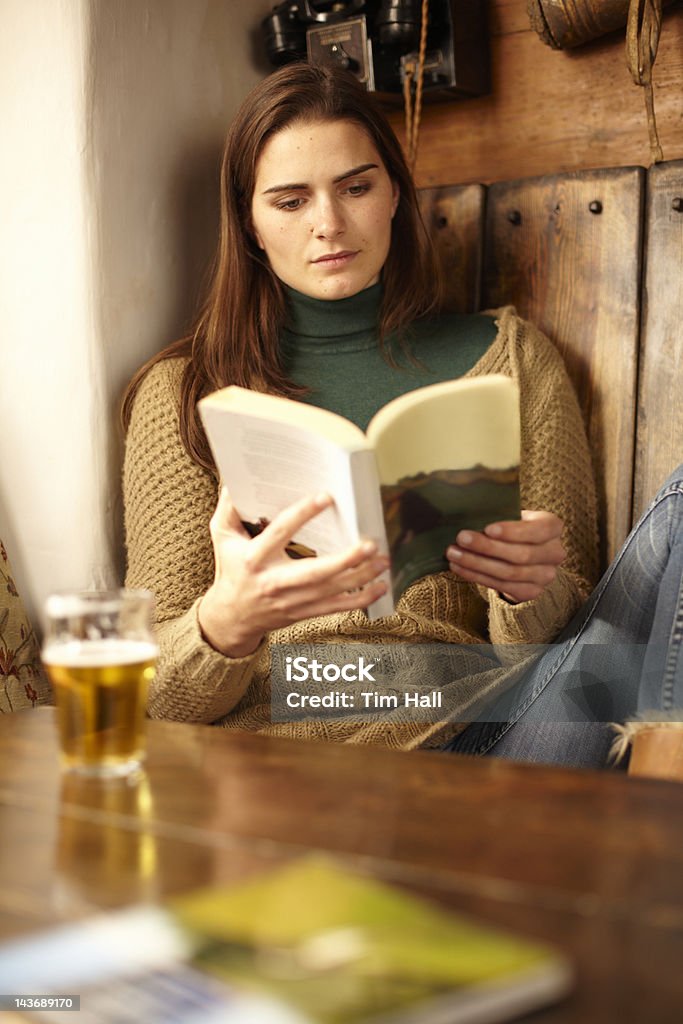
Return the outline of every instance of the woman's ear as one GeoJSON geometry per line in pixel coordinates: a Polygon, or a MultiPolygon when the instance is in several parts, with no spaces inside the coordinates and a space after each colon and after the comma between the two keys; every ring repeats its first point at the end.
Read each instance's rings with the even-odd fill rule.
{"type": "Polygon", "coordinates": [[[254,225],[251,216],[246,225],[246,230],[249,235],[253,238],[259,248],[263,251],[265,246],[262,244],[262,240],[254,225]]]}
{"type": "Polygon", "coordinates": [[[400,190],[397,182],[393,181],[392,184],[392,211],[391,215],[393,220],[399,202],[400,196],[400,190]]]}
{"type": "Polygon", "coordinates": [[[259,249],[264,250],[264,248],[261,237],[256,229],[254,222],[253,211],[250,207],[242,211],[242,220],[244,233],[255,242],[259,249]]]}

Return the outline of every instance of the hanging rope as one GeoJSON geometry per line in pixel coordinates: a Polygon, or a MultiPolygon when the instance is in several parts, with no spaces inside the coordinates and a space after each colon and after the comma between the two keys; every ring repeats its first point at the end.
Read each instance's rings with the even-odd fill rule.
{"type": "Polygon", "coordinates": [[[421,115],[425,59],[426,55],[428,21],[429,7],[429,0],[422,0],[421,15],[421,27],[417,66],[413,62],[404,64],[403,94],[404,98],[406,134],[406,147],[407,161],[412,175],[416,162],[421,115]],[[415,95],[413,99],[412,81],[415,80],[415,95]]]}
{"type": "Polygon", "coordinates": [[[628,66],[635,84],[644,87],[651,155],[654,163],[660,162],[664,159],[658,136],[655,115],[652,82],[652,69],[656,59],[662,20],[662,0],[630,0],[626,36],[626,54],[628,66]]]}

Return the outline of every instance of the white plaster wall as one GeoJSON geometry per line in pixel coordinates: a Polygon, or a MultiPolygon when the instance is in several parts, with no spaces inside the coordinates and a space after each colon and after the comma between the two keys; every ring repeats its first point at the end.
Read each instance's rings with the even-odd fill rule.
{"type": "Polygon", "coordinates": [[[0,19],[0,136],[4,154],[0,163],[1,228],[0,243],[0,528],[29,610],[49,588],[97,582],[109,559],[100,519],[97,466],[102,443],[103,366],[95,338],[93,279],[90,243],[94,212],[89,203],[87,171],[89,145],[84,104],[89,88],[87,0],[1,0],[0,19]]]}
{"type": "Polygon", "coordinates": [[[137,365],[180,334],[188,323],[216,237],[218,161],[229,118],[249,88],[268,70],[260,51],[257,22],[273,7],[268,0],[31,0],[0,0],[0,127],[4,155],[0,165],[1,224],[0,231],[0,527],[25,601],[33,618],[48,592],[59,587],[100,585],[121,576],[119,475],[121,450],[116,414],[122,389],[137,365]]]}

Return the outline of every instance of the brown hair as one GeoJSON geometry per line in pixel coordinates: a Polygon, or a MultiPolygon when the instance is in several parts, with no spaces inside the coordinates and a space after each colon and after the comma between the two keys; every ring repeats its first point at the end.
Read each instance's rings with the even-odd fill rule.
{"type": "Polygon", "coordinates": [[[351,120],[367,133],[401,194],[392,224],[392,239],[383,272],[384,292],[378,327],[381,344],[390,331],[403,332],[411,322],[435,309],[438,299],[438,276],[429,240],[420,215],[414,183],[394,132],[365,89],[347,72],[303,62],[286,66],[263,80],[245,100],[232,123],[223,155],[220,180],[221,198],[220,235],[209,292],[192,333],[155,355],[134,376],[125,393],[122,410],[124,429],[129,425],[134,398],[145,373],[158,361],[176,356],[190,357],[181,384],[180,437],[192,460],[213,471],[213,462],[195,404],[204,394],[231,384],[293,397],[303,392],[284,374],[280,357],[280,337],[287,313],[285,291],[250,232],[250,211],[258,161],[268,138],[295,122],[351,120]]]}

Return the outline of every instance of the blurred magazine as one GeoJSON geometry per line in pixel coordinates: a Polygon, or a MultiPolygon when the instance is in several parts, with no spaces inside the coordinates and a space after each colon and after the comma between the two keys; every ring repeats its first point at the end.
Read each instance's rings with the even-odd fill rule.
{"type": "MultiPolygon", "coordinates": [[[[207,888],[173,900],[164,907],[140,906],[66,926],[0,948],[0,992],[80,994],[79,1024],[218,1024],[229,1020],[230,1024],[490,1024],[511,1019],[561,998],[571,989],[571,971],[562,956],[547,947],[437,907],[389,885],[351,873],[325,857],[311,855],[233,888],[207,888]]],[[[69,1012],[18,1007],[23,1019],[67,1024],[69,1012]]]]}

